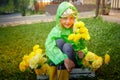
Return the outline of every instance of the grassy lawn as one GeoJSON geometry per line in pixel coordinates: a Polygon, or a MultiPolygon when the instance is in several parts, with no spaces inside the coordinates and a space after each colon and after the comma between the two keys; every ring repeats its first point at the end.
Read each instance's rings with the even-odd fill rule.
{"type": "MultiPolygon", "coordinates": [[[[19,64],[21,61],[24,54],[28,54],[32,51],[32,47],[36,44],[39,44],[42,49],[45,49],[44,43],[47,36],[51,29],[55,26],[55,22],[50,22],[46,23],[40,23],[24,25],[20,25],[15,27],[10,27],[0,28],[0,80],[34,80],[36,79],[36,75],[34,73],[30,72],[20,72],[19,68],[19,64]]],[[[104,56],[105,53],[109,50],[108,54],[111,56],[111,60],[109,64],[110,65],[103,65],[100,69],[96,71],[96,76],[98,80],[119,80],[120,78],[120,64],[119,66],[120,61],[119,56],[120,58],[120,24],[112,23],[103,21],[100,17],[96,19],[92,18],[88,18],[80,19],[85,22],[86,26],[89,30],[91,36],[91,40],[87,41],[86,44],[88,48],[88,50],[93,52],[97,54],[97,55],[104,56]]]]}

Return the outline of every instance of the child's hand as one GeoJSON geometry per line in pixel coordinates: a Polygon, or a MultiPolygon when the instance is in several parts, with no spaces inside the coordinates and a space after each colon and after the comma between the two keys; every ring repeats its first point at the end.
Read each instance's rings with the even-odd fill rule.
{"type": "Polygon", "coordinates": [[[78,56],[81,60],[82,59],[84,55],[83,51],[78,51],[78,56]]]}
{"type": "Polygon", "coordinates": [[[70,59],[68,58],[64,60],[64,64],[68,72],[70,72],[72,69],[73,67],[74,69],[75,65],[73,61],[70,59]]]}

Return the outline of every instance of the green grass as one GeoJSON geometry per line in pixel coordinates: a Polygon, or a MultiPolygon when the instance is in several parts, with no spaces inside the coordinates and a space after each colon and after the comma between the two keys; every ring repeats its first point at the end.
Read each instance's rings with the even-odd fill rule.
{"type": "MultiPolygon", "coordinates": [[[[48,34],[52,28],[53,27],[55,26],[55,22],[49,22],[47,23],[40,23],[24,25],[14,26],[16,27],[10,27],[0,28],[0,80],[34,80],[36,79],[36,75],[34,73],[30,72],[20,72],[19,68],[19,64],[21,61],[24,54],[28,54],[32,51],[32,47],[36,44],[39,44],[41,48],[45,50],[45,45],[44,47],[45,40],[48,34]]],[[[97,54],[97,55],[104,56],[107,51],[109,50],[109,53],[107,53],[111,56],[111,60],[109,64],[110,65],[105,65],[100,68],[100,69],[96,71],[96,76],[98,80],[102,79],[103,80],[119,80],[120,78],[120,64],[119,66],[120,61],[119,56],[120,58],[120,24],[112,23],[103,21],[100,17],[96,19],[92,18],[88,18],[80,19],[85,22],[86,26],[89,30],[91,36],[91,40],[86,42],[86,44],[88,48],[88,50],[93,52],[97,54]]]]}

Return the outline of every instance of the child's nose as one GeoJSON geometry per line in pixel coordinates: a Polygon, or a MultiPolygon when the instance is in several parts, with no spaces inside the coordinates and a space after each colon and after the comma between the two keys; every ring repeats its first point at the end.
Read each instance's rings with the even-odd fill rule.
{"type": "Polygon", "coordinates": [[[67,19],[66,22],[69,23],[70,21],[71,20],[67,19]]]}

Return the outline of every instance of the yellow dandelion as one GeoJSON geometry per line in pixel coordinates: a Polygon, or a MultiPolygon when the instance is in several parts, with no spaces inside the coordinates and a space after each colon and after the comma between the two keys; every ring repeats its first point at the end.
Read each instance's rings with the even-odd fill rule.
{"type": "Polygon", "coordinates": [[[80,33],[84,33],[89,31],[88,30],[86,27],[82,27],[81,29],[80,27],[80,33]]]}
{"type": "Polygon", "coordinates": [[[42,53],[42,49],[39,48],[38,50],[37,48],[35,52],[38,53],[42,53]]]}
{"type": "Polygon", "coordinates": [[[35,50],[39,49],[39,45],[35,45],[34,47],[33,45],[33,51],[37,51],[35,50]]]}
{"type": "Polygon", "coordinates": [[[78,42],[81,37],[80,35],[75,34],[75,36],[73,40],[74,42],[78,42]]]}
{"type": "Polygon", "coordinates": [[[100,57],[98,55],[95,55],[95,60],[96,60],[100,57]]]}
{"type": "Polygon", "coordinates": [[[80,29],[76,29],[76,33],[80,33],[80,29]]]}
{"type": "Polygon", "coordinates": [[[85,34],[81,34],[81,38],[85,39],[86,40],[90,40],[90,35],[87,33],[83,33],[85,34]]]}
{"type": "Polygon", "coordinates": [[[86,40],[90,40],[90,35],[88,34],[84,34],[87,35],[83,38],[86,40]]]}
{"type": "Polygon", "coordinates": [[[105,64],[108,64],[110,60],[110,57],[106,52],[105,57],[105,61],[104,59],[105,64]]]}
{"type": "Polygon", "coordinates": [[[82,60],[82,64],[86,67],[91,67],[90,62],[89,64],[89,60],[88,62],[85,58],[82,60]]]}
{"type": "Polygon", "coordinates": [[[32,68],[33,69],[38,67],[38,65],[40,58],[41,54],[36,54],[35,56],[30,59],[29,64],[30,68],[32,68]]]}
{"type": "Polygon", "coordinates": [[[34,69],[35,73],[38,75],[44,74],[43,73],[41,69],[40,69],[34,69]]]}
{"type": "Polygon", "coordinates": [[[48,75],[49,65],[48,64],[44,64],[41,68],[41,69],[43,73],[47,73],[48,75]]]}
{"type": "Polygon", "coordinates": [[[74,27],[77,28],[81,27],[80,26],[80,23],[78,21],[74,23],[74,27]]]}
{"type": "Polygon", "coordinates": [[[29,66],[29,62],[30,58],[28,55],[24,55],[23,57],[23,61],[25,61],[26,66],[29,66]]]}
{"type": "Polygon", "coordinates": [[[75,37],[79,40],[81,38],[81,34],[78,33],[78,35],[77,33],[75,37]]]}
{"type": "Polygon", "coordinates": [[[94,61],[95,60],[97,55],[96,54],[89,51],[86,55],[85,58],[87,61],[94,61]]]}
{"type": "Polygon", "coordinates": [[[75,34],[71,34],[68,36],[68,40],[73,40],[75,36],[75,34]]]}
{"type": "Polygon", "coordinates": [[[41,57],[39,61],[39,62],[42,66],[47,60],[46,58],[42,57],[41,57]]]}
{"type": "Polygon", "coordinates": [[[92,64],[92,69],[95,70],[96,70],[102,66],[103,62],[103,61],[102,57],[98,57],[98,59],[93,61],[92,64]]]}
{"type": "Polygon", "coordinates": [[[29,55],[30,59],[31,58],[36,55],[36,53],[32,51],[29,55]]]}
{"type": "Polygon", "coordinates": [[[20,71],[24,72],[26,69],[27,68],[26,65],[25,61],[21,61],[23,62],[20,62],[19,67],[20,71]]]}
{"type": "Polygon", "coordinates": [[[84,27],[85,26],[84,22],[80,21],[78,21],[74,23],[74,27],[79,28],[84,27]]]}
{"type": "Polygon", "coordinates": [[[80,21],[79,20],[80,27],[84,27],[85,26],[84,22],[80,21]]]}

